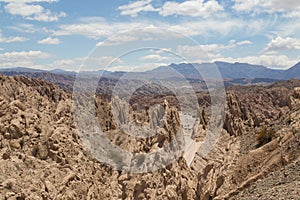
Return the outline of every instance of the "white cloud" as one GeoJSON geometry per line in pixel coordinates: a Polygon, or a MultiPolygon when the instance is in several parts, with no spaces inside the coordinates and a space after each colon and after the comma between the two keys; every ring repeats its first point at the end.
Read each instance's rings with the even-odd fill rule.
{"type": "Polygon", "coordinates": [[[104,38],[126,30],[131,29],[142,27],[145,27],[140,23],[136,22],[120,23],[109,23],[105,21],[86,21],[88,22],[83,22],[75,24],[70,24],[62,25],[58,28],[60,29],[52,32],[56,36],[77,35],[81,35],[85,36],[89,38],[96,39],[104,38]]]}
{"type": "Polygon", "coordinates": [[[1,48],[0,47],[0,51],[3,51],[5,49],[1,48]]]}
{"type": "Polygon", "coordinates": [[[137,37],[133,35],[132,35],[121,34],[117,35],[110,37],[106,40],[102,42],[97,43],[96,46],[114,46],[122,44],[127,42],[136,41],[138,38],[137,37]]]}
{"type": "Polygon", "coordinates": [[[101,70],[106,69],[108,70],[113,66],[120,63],[123,63],[122,59],[118,57],[111,56],[92,54],[90,55],[84,59],[82,67],[84,68],[82,69],[86,71],[97,70],[101,70]]]}
{"type": "Polygon", "coordinates": [[[232,33],[242,31],[245,36],[254,35],[262,30],[265,26],[265,22],[260,20],[251,20],[247,21],[247,22],[240,19],[231,19],[225,18],[227,19],[215,19],[199,20],[193,21],[186,23],[185,22],[176,24],[176,25],[171,24],[167,25],[168,30],[169,29],[188,36],[194,36],[199,35],[207,37],[220,36],[224,37],[232,33]]]}
{"type": "Polygon", "coordinates": [[[236,44],[240,46],[243,45],[247,45],[254,44],[252,42],[248,40],[243,40],[245,41],[241,41],[236,44]]]}
{"type": "Polygon", "coordinates": [[[26,17],[33,15],[42,13],[44,9],[42,6],[38,5],[31,5],[20,2],[15,2],[13,3],[9,3],[6,5],[4,7],[7,12],[13,15],[20,15],[26,17]]]}
{"type": "Polygon", "coordinates": [[[44,2],[51,3],[60,1],[58,0],[1,0],[1,2],[10,3],[33,3],[44,2]]]}
{"type": "MultiPolygon", "coordinates": [[[[287,21],[288,22],[278,24],[273,30],[274,30],[275,35],[279,35],[282,37],[299,36],[300,34],[300,20],[291,20],[291,19],[287,21]]],[[[274,35],[272,36],[273,38],[274,36],[274,35]]]]}
{"type": "Polygon", "coordinates": [[[295,9],[300,8],[300,1],[298,0],[268,0],[270,1],[273,8],[279,10],[290,11],[295,9]]]}
{"type": "Polygon", "coordinates": [[[58,60],[54,61],[52,65],[56,67],[57,68],[65,68],[65,66],[79,66],[83,61],[86,58],[80,57],[72,59],[68,59],[58,60]],[[76,64],[77,62],[77,65],[76,64]]]}
{"type": "Polygon", "coordinates": [[[121,11],[121,15],[130,15],[132,17],[136,17],[138,13],[142,12],[157,11],[160,9],[156,9],[150,4],[152,0],[141,0],[125,5],[119,6],[118,9],[119,10],[121,11]]]}
{"type": "Polygon", "coordinates": [[[51,57],[52,56],[48,53],[40,51],[22,51],[18,52],[14,51],[12,52],[8,52],[1,54],[0,55],[0,60],[3,61],[7,60],[26,59],[38,58],[43,59],[51,57]]]}
{"type": "Polygon", "coordinates": [[[298,17],[300,16],[299,11],[300,13],[300,1],[298,0],[233,0],[234,2],[233,9],[239,12],[251,13],[255,14],[262,13],[275,13],[273,12],[283,13],[285,17],[298,17]]]}
{"type": "Polygon", "coordinates": [[[46,3],[58,2],[58,0],[22,0],[18,1],[14,0],[0,0],[0,2],[5,2],[6,4],[4,7],[5,11],[13,15],[19,15],[29,20],[33,20],[47,22],[58,21],[60,17],[65,17],[66,13],[62,12],[58,13],[52,13],[50,10],[46,9],[40,5],[36,4],[37,3],[47,2],[46,3]]]}
{"type": "Polygon", "coordinates": [[[59,19],[59,18],[67,16],[66,15],[66,13],[62,12],[61,12],[57,14],[52,14],[51,11],[47,10],[45,10],[45,12],[32,16],[26,18],[29,20],[34,20],[38,21],[49,22],[58,21],[59,19]]]}
{"type": "Polygon", "coordinates": [[[286,38],[278,37],[276,38],[271,40],[265,49],[265,51],[273,51],[277,52],[277,51],[294,50],[299,50],[300,48],[300,39],[299,39],[288,37],[286,38]]]}
{"type": "Polygon", "coordinates": [[[248,12],[253,11],[254,8],[258,6],[263,4],[264,3],[260,1],[262,0],[234,0],[235,4],[234,2],[233,9],[240,12],[248,12]]]}
{"type": "Polygon", "coordinates": [[[75,71],[79,71],[81,65],[85,58],[83,57],[77,57],[75,58],[67,59],[57,60],[53,61],[53,63],[43,66],[44,69],[59,69],[75,71]]]}
{"type": "Polygon", "coordinates": [[[284,17],[289,18],[300,18],[300,9],[299,9],[297,10],[296,10],[289,12],[285,14],[284,13],[284,17]]]}
{"type": "Polygon", "coordinates": [[[96,63],[96,66],[106,66],[112,63],[112,62],[115,63],[120,63],[123,61],[120,58],[111,56],[100,56],[100,58],[97,54],[96,57],[93,57],[93,55],[91,55],[84,60],[88,62],[92,62],[96,63]]]}
{"type": "Polygon", "coordinates": [[[143,63],[137,66],[138,65],[118,65],[114,66],[108,70],[112,71],[123,71],[140,72],[150,70],[151,70],[160,66],[168,66],[168,63],[158,62],[151,62],[149,63],[143,63]]]}
{"type": "Polygon", "coordinates": [[[221,54],[220,56],[221,51],[235,48],[235,47],[245,45],[252,44],[252,42],[247,40],[243,41],[237,42],[234,40],[230,40],[228,44],[229,45],[219,44],[215,44],[199,45],[195,46],[181,45],[178,46],[176,51],[178,54],[183,56],[189,59],[193,59],[211,61],[211,59],[217,58],[221,56],[221,54]]]}
{"type": "Polygon", "coordinates": [[[133,17],[135,17],[141,12],[157,12],[161,15],[164,16],[177,15],[197,17],[203,17],[205,18],[213,15],[220,11],[224,10],[222,6],[215,0],[210,0],[206,1],[202,0],[189,0],[182,2],[167,1],[159,8],[154,8],[151,4],[152,0],[140,0],[129,4],[118,7],[118,8],[121,12],[121,15],[129,15],[133,17]]]}
{"type": "MultiPolygon", "coordinates": [[[[138,41],[141,45],[144,41],[146,43],[150,41],[155,41],[153,42],[160,40],[160,41],[167,40],[172,38],[173,39],[183,38],[183,35],[170,31],[167,27],[165,28],[159,28],[155,26],[151,25],[143,24],[143,28],[138,27],[138,28],[131,30],[130,30],[115,32],[116,35],[113,34],[105,40],[98,43],[97,42],[97,46],[112,46],[123,45],[127,43],[138,41]]],[[[137,25],[137,26],[141,25],[142,27],[142,24],[137,25]]]]}
{"type": "Polygon", "coordinates": [[[46,38],[42,40],[38,41],[38,44],[42,44],[57,45],[61,43],[61,41],[57,38],[53,38],[49,37],[47,38],[46,38]]]}
{"type": "Polygon", "coordinates": [[[84,24],[77,24],[61,25],[59,30],[53,32],[55,33],[52,33],[56,36],[76,35],[83,35],[89,38],[97,39],[108,36],[111,32],[105,28],[109,26],[105,24],[102,27],[101,24],[96,23],[92,23],[86,24],[82,23],[84,24]]]}
{"type": "Polygon", "coordinates": [[[166,53],[171,53],[172,51],[172,49],[170,48],[162,48],[158,49],[151,49],[150,52],[153,53],[157,54],[166,53]]]}
{"type": "Polygon", "coordinates": [[[213,59],[217,58],[221,56],[220,54],[221,48],[224,48],[224,46],[216,44],[210,44],[212,45],[208,45],[190,46],[185,45],[179,46],[178,46],[176,51],[178,55],[183,57],[183,58],[187,59],[188,62],[209,62],[213,59]]]}
{"type": "Polygon", "coordinates": [[[151,55],[147,55],[140,58],[141,61],[148,61],[146,60],[153,61],[158,61],[160,62],[165,60],[169,60],[170,58],[171,57],[162,56],[158,54],[149,54],[151,55]]]}
{"type": "Polygon", "coordinates": [[[18,52],[15,51],[11,52],[7,52],[0,54],[0,67],[20,67],[18,66],[25,67],[34,67],[37,60],[50,58],[51,56],[51,54],[45,52],[37,51],[22,51],[18,52]]]}
{"type": "Polygon", "coordinates": [[[209,53],[214,53],[218,52],[225,47],[225,46],[217,44],[211,44],[209,45],[203,45],[193,46],[181,45],[177,47],[177,53],[181,54],[179,55],[184,55],[184,54],[190,57],[196,57],[206,52],[209,53]]]}
{"type": "Polygon", "coordinates": [[[18,36],[14,37],[3,37],[1,33],[0,34],[0,43],[6,43],[19,42],[23,42],[28,40],[28,38],[18,36]]]}
{"type": "MultiPolygon", "coordinates": [[[[104,21],[89,21],[89,20],[83,23],[61,25],[59,30],[53,31],[53,35],[57,36],[72,35],[82,35],[92,39],[108,38],[108,40],[104,41],[105,45],[115,45],[126,42],[133,41],[140,39],[146,40],[150,38],[152,34],[158,34],[159,31],[162,34],[166,31],[162,30],[166,27],[158,28],[147,21],[141,22],[112,23],[104,21]]],[[[103,41],[97,44],[102,45],[103,41]]],[[[164,26],[163,24],[160,25],[164,26]]]]}
{"type": "Polygon", "coordinates": [[[261,54],[263,55],[253,56],[249,56],[238,58],[234,58],[228,57],[226,58],[222,57],[214,59],[214,61],[218,61],[231,62],[231,63],[236,62],[247,63],[257,65],[263,65],[263,66],[275,69],[287,69],[293,66],[300,61],[298,60],[289,58],[288,56],[284,55],[269,55],[261,54]]]}
{"type": "MultiPolygon", "coordinates": [[[[140,39],[146,40],[145,35],[149,38],[151,34],[146,32],[152,31],[156,28],[157,30],[161,29],[161,34],[164,35],[171,31],[187,36],[195,36],[200,35],[205,37],[224,36],[234,32],[243,31],[244,35],[254,35],[266,27],[265,21],[260,20],[244,21],[240,19],[202,19],[186,22],[185,21],[174,23],[169,23],[157,21],[134,21],[120,23],[112,22],[111,23],[101,18],[98,20],[93,19],[73,24],[60,25],[58,30],[53,30],[52,32],[54,36],[81,35],[93,39],[103,39],[111,37],[106,43],[107,44],[115,45],[123,42],[134,41],[140,39]],[[127,33],[134,29],[136,34],[132,35],[127,33]],[[127,35],[121,35],[118,33],[124,33],[127,35]],[[144,37],[141,36],[143,33],[144,37]]],[[[97,44],[101,45],[102,43],[97,44]]]]}
{"type": "Polygon", "coordinates": [[[202,0],[189,0],[181,3],[170,1],[165,2],[160,11],[159,14],[163,16],[175,15],[179,15],[196,17],[200,16],[201,17],[206,17],[204,18],[211,16],[216,13],[223,10],[223,7],[215,0],[210,0],[206,1],[202,0]]]}
{"type": "Polygon", "coordinates": [[[124,62],[119,58],[115,58],[111,56],[106,56],[96,57],[94,58],[90,56],[91,57],[77,57],[68,59],[56,60],[49,64],[44,65],[39,67],[45,69],[60,69],[76,71],[78,72],[79,70],[90,71],[100,70],[103,69],[113,62],[114,64],[118,64],[124,62]]]}
{"type": "MultiPolygon", "coordinates": [[[[296,64],[299,60],[291,58],[286,55],[271,54],[269,51],[260,55],[248,56],[235,58],[229,57],[225,57],[222,55],[222,51],[235,48],[239,46],[252,44],[252,42],[247,40],[241,41],[230,40],[227,45],[219,44],[213,44],[193,46],[178,46],[177,51],[178,54],[183,56],[188,59],[188,62],[193,62],[198,63],[220,61],[228,62],[232,63],[237,62],[253,64],[258,65],[263,65],[270,68],[279,69],[286,69],[296,64]]],[[[292,48],[290,45],[291,41],[290,39],[286,40],[284,39],[280,42],[275,39],[270,46],[270,51],[286,49],[292,48]],[[273,42],[276,40],[278,42],[273,42]]],[[[299,40],[297,46],[295,47],[300,49],[299,40]]]]}
{"type": "Polygon", "coordinates": [[[16,31],[23,33],[36,33],[38,32],[47,33],[51,32],[45,27],[41,27],[31,24],[24,23],[22,24],[17,24],[12,26],[8,26],[8,28],[13,30],[16,31]]]}

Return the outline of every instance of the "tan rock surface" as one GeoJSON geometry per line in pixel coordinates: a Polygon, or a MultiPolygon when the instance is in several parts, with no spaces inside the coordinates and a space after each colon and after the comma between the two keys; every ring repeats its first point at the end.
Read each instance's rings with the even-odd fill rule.
{"type": "MultiPolygon", "coordinates": [[[[293,83],[288,82],[288,87],[278,84],[267,87],[253,86],[229,89],[225,125],[218,142],[213,151],[205,158],[198,153],[189,167],[182,157],[167,167],[151,173],[137,174],[116,171],[105,165],[100,163],[83,147],[72,118],[72,106],[71,95],[52,85],[37,79],[30,79],[22,77],[7,77],[0,74],[0,199],[181,199],[277,199],[286,197],[297,198],[299,181],[300,130],[299,89],[292,90],[293,83]],[[264,125],[274,129],[275,133],[271,141],[258,148],[256,144],[255,136],[264,125]]],[[[112,103],[96,99],[97,116],[101,126],[106,132],[108,138],[116,144],[129,151],[146,153],[151,152],[166,145],[180,128],[178,111],[174,108],[163,104],[165,111],[158,109],[153,111],[151,115],[154,120],[152,126],[158,126],[160,131],[158,135],[150,139],[139,139],[125,135],[120,130],[120,125],[115,121],[109,108],[112,103]]],[[[208,126],[209,114],[205,111],[197,121],[193,136],[195,140],[201,141],[205,136],[208,126]]],[[[149,124],[149,117],[146,112],[142,111],[137,112],[128,107],[131,113],[129,117],[124,113],[119,117],[120,121],[130,117],[139,124],[149,124]]],[[[199,101],[204,110],[209,109],[207,95],[199,94],[199,101]]]]}

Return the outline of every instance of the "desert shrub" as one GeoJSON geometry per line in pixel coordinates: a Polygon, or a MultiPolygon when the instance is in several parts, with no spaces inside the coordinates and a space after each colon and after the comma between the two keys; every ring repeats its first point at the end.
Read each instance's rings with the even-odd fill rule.
{"type": "Polygon", "coordinates": [[[274,136],[275,135],[275,131],[271,129],[266,128],[268,127],[263,127],[256,135],[256,143],[257,141],[256,147],[258,148],[270,142],[274,136]]]}

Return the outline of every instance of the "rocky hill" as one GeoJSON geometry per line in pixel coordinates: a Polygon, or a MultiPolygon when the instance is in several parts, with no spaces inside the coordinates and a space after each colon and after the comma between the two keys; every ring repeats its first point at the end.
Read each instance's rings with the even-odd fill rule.
{"type": "MultiPolygon", "coordinates": [[[[266,87],[260,86],[236,86],[227,89],[226,117],[223,129],[217,144],[211,153],[203,157],[200,150],[189,165],[183,155],[166,167],[153,172],[138,174],[115,170],[97,160],[94,154],[83,146],[83,140],[79,137],[74,121],[71,94],[54,85],[41,80],[22,77],[7,77],[0,74],[0,199],[202,199],[281,199],[297,199],[300,192],[297,186],[300,182],[299,166],[300,152],[300,88],[300,81],[294,80],[266,87]]],[[[95,103],[97,109],[95,113],[103,130],[111,142],[131,152],[141,152],[148,153],[164,147],[169,143],[172,138],[177,138],[177,133],[181,130],[179,114],[176,108],[176,100],[172,95],[152,98],[152,105],[158,102],[162,105],[151,111],[144,111],[127,107],[121,101],[111,102],[96,96],[95,103]],[[122,127],[122,122],[131,123],[140,123],[154,127],[158,127],[158,134],[148,139],[136,138],[124,134],[122,127]],[[119,120],[114,119],[110,108],[113,103],[118,109],[116,113],[119,120]],[[124,110],[128,110],[129,114],[122,114],[124,110]],[[162,97],[168,100],[161,102],[162,97]]],[[[203,108],[193,129],[193,140],[200,143],[208,133],[210,101],[208,93],[197,93],[199,103],[203,108]]],[[[140,163],[140,167],[148,167],[143,159],[132,158],[131,163],[140,163]]],[[[132,105],[138,106],[138,100],[147,107],[149,96],[143,102],[138,98],[133,99],[132,105]]],[[[116,161],[122,161],[122,157],[115,156],[116,161]]],[[[178,140],[178,145],[183,141],[178,140]]]]}

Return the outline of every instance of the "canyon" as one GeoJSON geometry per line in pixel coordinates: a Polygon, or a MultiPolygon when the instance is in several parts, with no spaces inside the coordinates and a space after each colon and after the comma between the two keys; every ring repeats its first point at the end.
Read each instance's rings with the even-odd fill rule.
{"type": "MultiPolygon", "coordinates": [[[[206,156],[202,152],[201,144],[210,133],[211,101],[208,91],[196,92],[199,108],[197,116],[184,116],[178,105],[178,99],[172,94],[145,95],[144,92],[133,95],[129,106],[121,100],[110,101],[99,94],[95,96],[95,116],[106,138],[113,144],[137,156],[126,158],[112,152],[108,152],[110,160],[105,163],[97,159],[99,151],[87,148],[83,135],[78,133],[78,124],[75,123],[72,93],[59,85],[48,83],[40,79],[0,75],[0,199],[173,199],[295,199],[299,198],[300,170],[300,133],[300,81],[295,79],[266,86],[256,85],[227,87],[224,120],[220,134],[216,143],[206,156]],[[179,153],[164,167],[159,167],[149,170],[152,159],[145,159],[150,154],[168,146],[171,141],[173,145],[171,149],[179,153]],[[145,138],[134,137],[125,133],[128,129],[121,124],[147,125],[155,131],[153,136],[145,138]],[[133,164],[140,173],[114,168],[114,164],[133,164]],[[190,121],[196,120],[186,127],[182,127],[182,120],[190,121]],[[112,111],[111,106],[117,109],[112,111]]],[[[163,155],[154,161],[162,162],[170,158],[163,155]]],[[[84,117],[86,112],[82,112],[82,119],[84,124],[90,121],[84,117]]]]}

